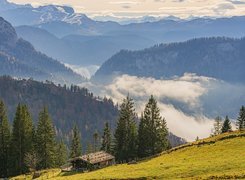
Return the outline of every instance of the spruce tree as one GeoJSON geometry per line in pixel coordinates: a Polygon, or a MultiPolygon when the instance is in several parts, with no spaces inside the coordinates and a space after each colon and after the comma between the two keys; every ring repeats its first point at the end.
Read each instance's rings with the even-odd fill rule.
{"type": "Polygon", "coordinates": [[[5,178],[9,176],[9,172],[10,164],[9,166],[10,156],[10,128],[6,112],[6,109],[4,104],[2,100],[0,100],[0,179],[3,178],[5,178]]]}
{"type": "Polygon", "coordinates": [[[218,116],[218,117],[215,118],[214,127],[214,128],[213,131],[214,129],[213,135],[216,135],[214,136],[221,134],[222,122],[222,118],[218,116]]]}
{"type": "Polygon", "coordinates": [[[143,157],[153,155],[157,153],[159,153],[168,148],[169,143],[167,138],[168,132],[166,123],[165,119],[161,117],[160,112],[160,110],[157,105],[157,101],[155,100],[153,96],[151,96],[146,106],[142,116],[141,119],[139,127],[139,147],[138,152],[140,157],[143,157]]]}
{"type": "Polygon", "coordinates": [[[65,164],[67,160],[68,157],[67,148],[63,141],[64,140],[59,140],[61,141],[57,143],[56,148],[56,165],[59,167],[65,164]]]}
{"type": "Polygon", "coordinates": [[[111,131],[109,125],[108,121],[107,123],[106,121],[105,126],[102,137],[102,143],[101,150],[105,151],[106,152],[111,153],[111,131]]]}
{"type": "Polygon", "coordinates": [[[115,132],[115,142],[114,151],[117,161],[129,161],[137,157],[137,139],[136,118],[136,114],[135,112],[133,100],[127,96],[127,98],[123,100],[123,102],[120,108],[119,116],[116,129],[115,132]]]}
{"type": "Polygon", "coordinates": [[[12,165],[13,173],[16,174],[20,174],[24,173],[28,171],[28,168],[24,160],[26,154],[31,152],[33,149],[33,140],[34,128],[31,116],[26,105],[24,105],[18,104],[15,116],[13,123],[13,127],[12,138],[11,146],[12,160],[13,158],[12,165]]]}
{"type": "Polygon", "coordinates": [[[228,117],[229,116],[226,116],[221,130],[222,133],[230,132],[232,130],[231,125],[231,123],[228,117]]]}
{"type": "Polygon", "coordinates": [[[97,146],[98,148],[98,143],[99,135],[97,131],[98,130],[96,130],[93,135],[94,145],[93,151],[95,152],[98,150],[97,146]]]}
{"type": "Polygon", "coordinates": [[[39,113],[39,117],[37,126],[36,137],[36,149],[38,157],[40,157],[40,160],[38,164],[38,168],[41,169],[45,169],[55,167],[56,154],[55,149],[56,151],[55,145],[56,147],[55,137],[55,133],[53,125],[50,117],[48,113],[48,111],[46,107],[44,107],[44,109],[39,113]]]}
{"type": "Polygon", "coordinates": [[[143,118],[143,114],[142,113],[140,120],[138,131],[138,156],[142,158],[142,157],[146,157],[150,155],[149,147],[150,145],[150,136],[148,136],[149,132],[149,129],[148,124],[149,126],[148,120],[147,122],[145,118],[143,118]]]}
{"type": "Polygon", "coordinates": [[[237,124],[236,122],[237,128],[238,130],[242,130],[245,129],[245,108],[243,105],[240,110],[238,119],[237,120],[237,124]]]}
{"type": "Polygon", "coordinates": [[[72,132],[72,140],[70,148],[70,157],[72,158],[77,157],[81,155],[81,150],[82,150],[81,146],[80,133],[76,125],[75,125],[72,132]]]}

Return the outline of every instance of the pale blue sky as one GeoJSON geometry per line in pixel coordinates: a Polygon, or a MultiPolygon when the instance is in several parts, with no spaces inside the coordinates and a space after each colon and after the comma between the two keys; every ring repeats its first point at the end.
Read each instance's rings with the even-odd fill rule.
{"type": "Polygon", "coordinates": [[[85,13],[91,16],[103,15],[126,16],[131,16],[154,15],[160,15],[165,16],[172,15],[184,18],[191,16],[224,16],[245,15],[245,0],[44,0],[11,0],[12,2],[19,3],[29,3],[35,6],[48,4],[52,4],[67,5],[71,6],[78,12],[85,13]]]}

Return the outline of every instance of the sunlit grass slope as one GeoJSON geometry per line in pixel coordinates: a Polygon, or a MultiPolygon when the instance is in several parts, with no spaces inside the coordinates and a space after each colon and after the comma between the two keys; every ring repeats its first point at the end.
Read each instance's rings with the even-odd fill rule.
{"type": "MultiPolygon", "coordinates": [[[[38,177],[37,179],[41,180],[50,179],[54,177],[56,177],[60,175],[61,171],[60,169],[47,169],[49,170],[45,170],[39,171],[40,175],[39,179],[38,177]]],[[[29,174],[17,176],[13,178],[10,179],[12,180],[31,180],[33,176],[33,175],[34,174],[30,173],[29,174]]]]}
{"type": "Polygon", "coordinates": [[[79,173],[71,174],[61,173],[57,176],[53,176],[53,179],[67,179],[71,180],[90,179],[219,179],[241,179],[245,178],[245,132],[233,132],[202,140],[184,145],[163,153],[160,156],[142,161],[137,164],[127,165],[128,164],[117,165],[92,172],[86,173],[79,173]]]}
{"type": "Polygon", "coordinates": [[[216,177],[225,178],[245,178],[245,133],[239,133],[235,132],[214,137],[203,140],[187,145],[183,148],[178,148],[174,151],[164,154],[164,153],[160,156],[152,159],[146,160],[137,164],[129,165],[126,164],[114,166],[88,173],[71,175],[72,176],[60,176],[59,179],[129,179],[138,178],[155,179],[153,178],[162,179],[173,179],[184,178],[188,179],[193,178],[218,178],[216,177]]]}

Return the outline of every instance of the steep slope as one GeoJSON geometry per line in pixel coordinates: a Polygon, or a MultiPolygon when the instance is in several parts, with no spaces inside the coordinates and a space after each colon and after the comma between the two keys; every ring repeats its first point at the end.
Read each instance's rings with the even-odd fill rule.
{"type": "Polygon", "coordinates": [[[89,173],[75,173],[75,175],[62,173],[54,177],[54,179],[105,179],[241,179],[245,178],[245,158],[241,158],[245,156],[245,132],[235,132],[224,134],[211,138],[202,140],[179,147],[163,153],[158,157],[150,158],[132,165],[123,164],[110,167],[89,173]]]}
{"type": "Polygon", "coordinates": [[[163,44],[157,45],[151,48],[138,51],[131,51],[123,50],[116,54],[103,64],[100,69],[96,73],[94,79],[100,80],[100,79],[117,74],[126,74],[140,76],[159,78],[169,78],[175,76],[181,76],[187,72],[205,76],[212,77],[223,80],[235,82],[244,82],[245,71],[243,69],[245,66],[245,45],[245,38],[241,39],[219,38],[201,38],[179,43],[163,44]]]}
{"type": "Polygon", "coordinates": [[[0,69],[0,73],[1,75],[5,75],[10,74],[10,71],[13,77],[21,77],[26,78],[33,77],[37,77],[37,79],[44,79],[48,77],[48,74],[45,73],[39,70],[34,68],[30,68],[30,67],[24,64],[23,64],[14,58],[3,52],[0,52],[0,65],[1,63],[0,69]]]}
{"type": "Polygon", "coordinates": [[[118,113],[116,106],[114,106],[112,101],[108,99],[98,99],[91,93],[85,88],[72,87],[72,88],[57,86],[52,83],[43,83],[31,80],[15,80],[9,77],[0,77],[0,99],[3,99],[8,109],[8,116],[11,122],[13,120],[17,104],[22,103],[27,104],[32,115],[34,122],[37,122],[39,112],[43,106],[47,106],[50,113],[58,135],[68,141],[70,132],[75,123],[77,124],[82,134],[82,140],[85,145],[96,129],[101,132],[106,121],[110,122],[111,126],[114,127],[116,118],[118,113]]]}
{"type": "Polygon", "coordinates": [[[0,59],[1,68],[0,75],[9,75],[16,76],[22,78],[33,78],[39,80],[50,80],[59,83],[63,84],[65,83],[69,84],[74,83],[80,83],[84,81],[84,78],[75,73],[70,69],[67,68],[62,64],[56,60],[52,59],[41,53],[36,51],[32,45],[28,42],[22,39],[18,38],[14,28],[6,21],[0,17],[0,50],[1,54],[0,59]],[[8,69],[3,68],[8,66],[8,69]]]}

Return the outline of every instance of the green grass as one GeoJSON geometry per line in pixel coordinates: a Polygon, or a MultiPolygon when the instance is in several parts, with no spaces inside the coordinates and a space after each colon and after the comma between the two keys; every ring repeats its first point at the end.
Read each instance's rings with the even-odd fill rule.
{"type": "MultiPolygon", "coordinates": [[[[59,169],[50,169],[46,170],[43,170],[38,172],[42,175],[38,178],[40,180],[51,179],[51,178],[59,176],[59,175],[61,172],[61,170],[59,169]]],[[[33,176],[33,173],[27,173],[29,174],[17,176],[13,178],[10,179],[12,180],[31,180],[33,176]]]]}
{"type": "Polygon", "coordinates": [[[99,170],[87,173],[69,173],[71,174],[61,173],[52,178],[55,179],[67,179],[71,180],[90,179],[230,179],[245,179],[245,132],[232,132],[234,133],[229,133],[187,144],[173,149],[163,153],[157,157],[153,158],[149,158],[136,164],[129,165],[125,164],[113,166],[99,170]]]}

